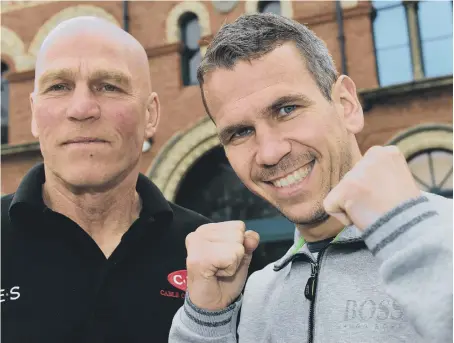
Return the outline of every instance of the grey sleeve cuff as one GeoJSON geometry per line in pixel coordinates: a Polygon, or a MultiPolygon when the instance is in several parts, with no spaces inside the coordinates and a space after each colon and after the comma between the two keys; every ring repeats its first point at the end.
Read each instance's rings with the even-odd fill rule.
{"type": "Polygon", "coordinates": [[[213,337],[211,338],[233,335],[236,342],[236,321],[242,301],[242,297],[241,296],[233,303],[225,309],[216,311],[210,311],[201,309],[192,303],[189,297],[189,293],[187,292],[183,308],[180,315],[180,319],[185,326],[193,332],[203,337],[213,337]]]}
{"type": "Polygon", "coordinates": [[[438,220],[439,214],[426,196],[420,196],[420,197],[408,200],[385,214],[363,232],[362,236],[365,242],[372,254],[378,257],[384,257],[398,250],[410,242],[418,238],[417,232],[428,228],[432,225],[434,220],[438,220]],[[412,234],[408,234],[411,230],[412,234]]]}

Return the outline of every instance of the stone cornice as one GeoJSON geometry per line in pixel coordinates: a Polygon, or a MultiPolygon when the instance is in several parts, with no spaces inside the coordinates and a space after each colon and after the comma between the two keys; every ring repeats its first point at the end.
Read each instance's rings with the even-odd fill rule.
{"type": "Polygon", "coordinates": [[[179,52],[181,48],[181,44],[182,43],[179,42],[175,43],[167,44],[155,47],[150,47],[145,49],[146,52],[148,57],[150,58],[171,54],[177,52],[179,52]]]}
{"type": "Polygon", "coordinates": [[[451,86],[452,89],[453,82],[453,78],[452,74],[447,76],[434,78],[427,78],[420,80],[407,83],[370,89],[364,89],[357,91],[365,112],[369,111],[372,107],[374,105],[388,99],[400,96],[409,95],[417,93],[451,86]]]}

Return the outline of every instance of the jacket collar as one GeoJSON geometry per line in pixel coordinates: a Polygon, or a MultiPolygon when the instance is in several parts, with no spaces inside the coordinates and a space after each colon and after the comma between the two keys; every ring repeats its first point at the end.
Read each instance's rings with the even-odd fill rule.
{"type": "MultiPolygon", "coordinates": [[[[298,256],[302,255],[306,255],[311,256],[311,254],[304,239],[301,235],[298,229],[295,230],[294,242],[293,246],[289,249],[285,255],[274,264],[274,271],[278,271],[284,268],[288,264],[292,261],[298,256]]],[[[344,228],[333,240],[330,244],[342,244],[363,241],[361,237],[361,231],[354,226],[355,225],[351,225],[344,228]]]]}
{"type": "MultiPolygon", "coordinates": [[[[42,187],[45,181],[45,171],[43,163],[39,163],[32,168],[24,177],[18,187],[9,206],[9,216],[11,221],[17,221],[30,220],[33,214],[43,213],[48,210],[43,200],[42,191],[42,187]]],[[[168,202],[155,184],[150,179],[139,173],[136,185],[136,189],[142,201],[142,208],[140,217],[146,220],[159,220],[170,221],[173,217],[173,212],[168,202]]]]}

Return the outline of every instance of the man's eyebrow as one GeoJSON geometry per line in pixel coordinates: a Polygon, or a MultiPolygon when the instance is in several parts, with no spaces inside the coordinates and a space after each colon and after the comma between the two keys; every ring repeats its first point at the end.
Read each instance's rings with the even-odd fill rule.
{"type": "Polygon", "coordinates": [[[305,95],[300,93],[293,94],[287,95],[280,97],[274,101],[268,106],[263,110],[262,114],[265,115],[270,114],[277,113],[282,107],[290,105],[297,104],[302,107],[309,107],[315,103],[305,95]]]}
{"type": "Polygon", "coordinates": [[[61,79],[74,79],[75,77],[75,73],[72,69],[68,68],[64,68],[60,69],[52,69],[45,72],[39,77],[38,84],[41,86],[46,84],[54,80],[61,79]]]}
{"type": "Polygon", "coordinates": [[[131,84],[131,76],[121,71],[117,70],[96,70],[90,75],[90,79],[93,80],[112,80],[118,83],[123,85],[128,86],[131,84]]]}
{"type": "MultiPolygon", "coordinates": [[[[108,80],[112,80],[122,85],[127,86],[131,85],[131,76],[121,71],[117,70],[104,70],[96,70],[89,75],[90,81],[108,80]]],[[[74,80],[76,77],[76,72],[69,68],[63,68],[61,69],[55,69],[47,71],[39,78],[39,85],[44,85],[55,80],[61,79],[64,80],[74,80]]]]}
{"type": "Polygon", "coordinates": [[[239,124],[235,124],[227,126],[221,130],[218,134],[219,139],[222,145],[223,145],[227,144],[233,134],[242,129],[246,128],[250,126],[245,123],[237,123],[239,124]]]}

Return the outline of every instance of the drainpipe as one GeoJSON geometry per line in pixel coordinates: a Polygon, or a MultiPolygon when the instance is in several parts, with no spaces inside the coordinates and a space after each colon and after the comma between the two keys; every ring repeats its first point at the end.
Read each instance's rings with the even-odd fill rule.
{"type": "Polygon", "coordinates": [[[347,67],[346,63],[345,44],[344,26],[343,15],[343,11],[341,5],[341,1],[337,0],[336,2],[335,0],[336,6],[336,19],[338,27],[338,36],[337,38],[339,42],[339,44],[341,55],[341,73],[345,75],[347,75],[347,67]]]}
{"type": "Polygon", "coordinates": [[[128,0],[123,0],[123,29],[127,32],[129,32],[129,15],[128,0]]]}

